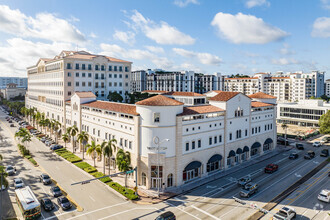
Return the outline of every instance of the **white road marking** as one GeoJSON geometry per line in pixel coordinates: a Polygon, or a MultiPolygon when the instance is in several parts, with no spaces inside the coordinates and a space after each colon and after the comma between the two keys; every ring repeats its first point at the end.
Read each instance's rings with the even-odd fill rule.
{"type": "Polygon", "coordinates": [[[102,220],[113,217],[114,216],[122,214],[127,212],[131,212],[133,210],[147,210],[151,209],[160,210],[154,207],[150,207],[152,208],[135,208],[127,210],[113,214],[109,216],[104,217],[100,219],[97,220],[102,220]]]}
{"type": "Polygon", "coordinates": [[[295,176],[299,178],[303,177],[299,174],[295,173],[295,176]]]}
{"type": "Polygon", "coordinates": [[[219,220],[221,219],[219,218],[218,218],[215,216],[201,209],[196,207],[193,205],[189,206],[199,211],[200,212],[204,213],[204,214],[209,216],[214,219],[219,220]]]}
{"type": "Polygon", "coordinates": [[[44,220],[49,220],[60,216],[69,214],[77,211],[75,210],[71,210],[73,211],[67,211],[63,213],[49,217],[44,220]]]}
{"type": "Polygon", "coordinates": [[[199,218],[198,217],[193,215],[188,212],[186,212],[186,211],[175,206],[167,201],[163,202],[183,212],[186,214],[190,215],[191,216],[196,219],[201,220],[203,219],[199,218]]]}
{"type": "Polygon", "coordinates": [[[89,197],[94,203],[95,201],[95,199],[90,196],[89,197]]]}

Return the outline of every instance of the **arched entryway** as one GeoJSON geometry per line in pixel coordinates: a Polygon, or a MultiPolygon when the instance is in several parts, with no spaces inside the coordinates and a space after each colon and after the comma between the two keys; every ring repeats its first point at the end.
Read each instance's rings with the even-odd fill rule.
{"type": "Polygon", "coordinates": [[[167,180],[167,187],[172,187],[173,185],[173,174],[172,173],[168,175],[167,180]]]}
{"type": "Polygon", "coordinates": [[[227,166],[229,167],[234,165],[235,163],[235,158],[236,154],[235,151],[231,150],[228,155],[227,160],[227,166]]]}
{"type": "Polygon", "coordinates": [[[211,172],[216,170],[220,170],[222,167],[221,163],[222,157],[221,155],[217,154],[214,155],[208,160],[207,165],[207,172],[211,172]]]}
{"type": "Polygon", "coordinates": [[[271,138],[267,138],[265,142],[264,143],[263,147],[263,151],[267,151],[273,149],[273,140],[271,138]]]}
{"type": "Polygon", "coordinates": [[[241,156],[243,152],[244,151],[240,148],[238,148],[237,150],[236,148],[236,152],[235,161],[236,163],[240,163],[241,161],[241,156]]]}
{"type": "Polygon", "coordinates": [[[241,156],[242,161],[244,161],[248,160],[249,156],[249,152],[250,150],[248,146],[246,146],[243,148],[243,152],[241,156]]]}
{"type": "Polygon", "coordinates": [[[255,142],[251,147],[251,155],[250,153],[251,157],[254,156],[259,155],[261,150],[261,144],[259,142],[255,142]]]}
{"type": "Polygon", "coordinates": [[[146,186],[146,174],[142,172],[141,179],[141,184],[142,186],[146,186]]]}
{"type": "Polygon", "coordinates": [[[184,182],[189,181],[193,179],[198,178],[201,176],[202,170],[202,166],[201,162],[197,161],[193,161],[187,165],[183,171],[183,180],[184,182]]]}

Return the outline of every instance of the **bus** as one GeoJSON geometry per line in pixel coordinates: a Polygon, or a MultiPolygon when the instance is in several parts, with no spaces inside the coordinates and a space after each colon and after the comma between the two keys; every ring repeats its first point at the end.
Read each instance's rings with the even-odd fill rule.
{"type": "Polygon", "coordinates": [[[19,207],[23,215],[24,219],[35,219],[41,216],[41,209],[40,204],[36,197],[28,185],[26,187],[18,189],[15,190],[16,200],[19,207]]]}

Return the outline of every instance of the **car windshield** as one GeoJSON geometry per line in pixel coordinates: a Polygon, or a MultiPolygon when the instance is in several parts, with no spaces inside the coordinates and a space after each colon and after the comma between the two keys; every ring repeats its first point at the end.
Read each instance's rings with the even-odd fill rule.
{"type": "Polygon", "coordinates": [[[282,210],[280,210],[279,213],[280,215],[287,216],[287,212],[286,212],[282,210]]]}
{"type": "Polygon", "coordinates": [[[51,200],[47,199],[43,201],[45,202],[44,203],[47,205],[51,205],[52,204],[51,200]]]}
{"type": "Polygon", "coordinates": [[[12,166],[8,166],[7,169],[8,170],[12,170],[14,168],[12,166]]]}
{"type": "Polygon", "coordinates": [[[22,180],[18,179],[14,182],[16,182],[16,184],[21,184],[22,182],[22,180]]]}
{"type": "Polygon", "coordinates": [[[314,142],[315,144],[319,144],[321,142],[314,142]]]}
{"type": "Polygon", "coordinates": [[[53,190],[55,192],[59,192],[60,190],[60,188],[58,187],[54,187],[53,190]]]}
{"type": "Polygon", "coordinates": [[[61,202],[64,203],[68,203],[69,202],[67,198],[62,198],[61,202]]]}
{"type": "Polygon", "coordinates": [[[272,168],[274,166],[271,165],[267,165],[267,168],[272,168]]]}
{"type": "Polygon", "coordinates": [[[43,179],[48,179],[51,178],[47,175],[43,175],[43,179]]]}

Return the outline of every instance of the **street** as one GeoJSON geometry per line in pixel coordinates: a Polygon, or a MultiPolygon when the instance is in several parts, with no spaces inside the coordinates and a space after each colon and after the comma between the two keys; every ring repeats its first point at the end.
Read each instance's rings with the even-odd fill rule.
{"type": "MultiPolygon", "coordinates": [[[[94,181],[88,184],[71,186],[72,183],[89,179],[91,176],[53,153],[41,142],[34,137],[31,143],[27,144],[29,149],[40,166],[36,168],[28,161],[20,156],[14,143],[14,134],[17,129],[17,123],[13,128],[6,122],[4,113],[0,112],[1,130],[0,134],[6,138],[6,143],[1,146],[0,153],[5,156],[3,162],[5,166],[9,164],[16,166],[17,174],[8,178],[10,185],[8,192],[16,210],[19,213],[15,203],[12,181],[14,177],[21,177],[26,185],[30,186],[38,199],[45,197],[51,197],[49,190],[52,185],[48,186],[42,185],[36,178],[43,172],[48,173],[68,194],[83,210],[79,211],[74,208],[68,211],[62,211],[53,197],[52,199],[56,206],[53,212],[42,212],[42,219],[154,219],[161,213],[168,210],[173,212],[178,219],[246,219],[257,211],[250,206],[252,205],[263,206],[273,198],[321,163],[325,158],[319,156],[322,149],[328,146],[313,149],[312,145],[306,143],[303,151],[292,150],[284,152],[261,162],[239,170],[231,175],[211,182],[182,195],[177,196],[159,204],[151,205],[137,205],[120,197],[110,188],[99,181],[94,181]],[[257,193],[246,199],[247,205],[242,205],[236,202],[231,198],[234,196],[239,198],[240,187],[236,185],[236,180],[250,174],[252,181],[260,185],[257,193]],[[271,174],[264,173],[264,167],[271,162],[279,165],[279,170],[271,174]],[[313,160],[304,160],[303,155],[310,149],[315,150],[316,156],[313,160]],[[298,151],[299,158],[292,160],[287,159],[292,151],[298,151]]],[[[295,207],[301,217],[306,215],[305,219],[310,219],[316,216],[326,217],[325,212],[320,210],[329,210],[329,204],[326,205],[317,201],[317,195],[321,188],[329,188],[328,176],[323,174],[329,170],[329,165],[307,182],[299,190],[305,193],[296,197],[296,192],[291,194],[288,199],[284,200],[276,209],[287,204],[295,207]],[[314,208],[319,211],[316,214],[314,208]],[[310,183],[313,187],[308,188],[310,183]]],[[[263,219],[269,219],[270,215],[266,215],[263,219]]]]}

